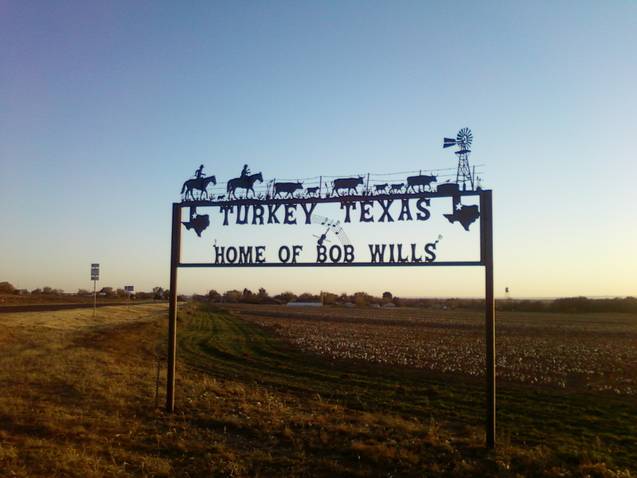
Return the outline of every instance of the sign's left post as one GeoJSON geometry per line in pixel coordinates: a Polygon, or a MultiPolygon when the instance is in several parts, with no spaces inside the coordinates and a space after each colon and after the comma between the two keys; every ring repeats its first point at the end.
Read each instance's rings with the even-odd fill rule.
{"type": "Polygon", "coordinates": [[[91,266],[91,280],[93,281],[94,285],[94,291],[93,295],[94,301],[94,310],[93,317],[97,316],[96,315],[96,283],[99,279],[99,270],[100,266],[99,263],[92,263],[91,266]]]}
{"type": "Polygon", "coordinates": [[[174,202],[172,213],[171,255],[170,272],[169,305],[168,348],[166,410],[170,413],[174,412],[175,398],[176,345],[177,311],[177,274],[180,261],[181,245],[181,205],[174,202]]]}

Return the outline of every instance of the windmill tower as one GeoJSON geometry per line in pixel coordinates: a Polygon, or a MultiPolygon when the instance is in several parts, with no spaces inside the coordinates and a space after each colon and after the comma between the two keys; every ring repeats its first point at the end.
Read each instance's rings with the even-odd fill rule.
{"type": "Polygon", "coordinates": [[[458,184],[462,183],[462,189],[467,190],[467,183],[469,183],[470,190],[474,190],[475,187],[473,175],[469,163],[469,155],[471,152],[470,148],[473,138],[470,128],[463,128],[458,133],[455,139],[451,138],[444,138],[443,148],[447,148],[454,145],[458,147],[458,149],[455,153],[458,157],[458,163],[456,181],[458,184]]]}

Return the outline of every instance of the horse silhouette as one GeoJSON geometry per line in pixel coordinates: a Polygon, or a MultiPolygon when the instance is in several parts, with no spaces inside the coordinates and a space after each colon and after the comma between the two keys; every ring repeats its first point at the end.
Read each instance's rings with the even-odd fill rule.
{"type": "Polygon", "coordinates": [[[207,188],[210,182],[214,185],[216,185],[216,179],[214,175],[213,176],[191,179],[185,181],[183,185],[181,190],[181,194],[184,194],[184,200],[187,200],[189,195],[192,200],[196,200],[193,193],[194,190],[200,190],[199,198],[200,200],[204,198],[208,199],[208,195],[207,188]]]}
{"type": "Polygon", "coordinates": [[[228,181],[227,186],[228,199],[236,198],[235,193],[236,189],[246,189],[246,199],[248,196],[248,192],[252,191],[254,197],[255,193],[253,187],[253,186],[256,181],[263,182],[262,173],[260,172],[255,174],[249,175],[242,177],[235,178],[228,181]]]}

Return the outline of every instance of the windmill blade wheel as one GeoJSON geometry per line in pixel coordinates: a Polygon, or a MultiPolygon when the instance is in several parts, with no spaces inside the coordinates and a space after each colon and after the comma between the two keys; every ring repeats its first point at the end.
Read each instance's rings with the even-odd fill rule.
{"type": "Polygon", "coordinates": [[[462,128],[458,133],[456,138],[456,142],[461,145],[463,149],[468,149],[472,143],[473,137],[471,130],[468,128],[462,128]]]}

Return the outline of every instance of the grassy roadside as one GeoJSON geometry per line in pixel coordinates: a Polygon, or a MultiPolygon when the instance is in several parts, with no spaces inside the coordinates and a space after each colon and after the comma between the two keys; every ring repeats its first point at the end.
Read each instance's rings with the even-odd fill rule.
{"type": "Polygon", "coordinates": [[[180,309],[177,412],[169,417],[154,407],[157,345],[165,346],[165,306],[142,308],[106,308],[97,322],[91,322],[90,311],[80,310],[28,315],[8,315],[0,318],[0,342],[3,352],[0,383],[0,476],[41,477],[158,476],[332,476],[603,476],[631,476],[627,469],[634,462],[635,406],[603,396],[566,397],[543,390],[501,387],[499,450],[489,454],[482,449],[481,384],[429,378],[412,371],[331,362],[299,352],[268,331],[224,312],[186,306],[180,309]]]}
{"type": "MultiPolygon", "coordinates": [[[[424,461],[436,462],[437,451],[431,456],[427,447],[417,445],[417,437],[427,433],[427,427],[434,423],[451,433],[444,441],[459,449],[471,449],[477,458],[474,467],[489,466],[490,458],[481,451],[484,394],[481,381],[462,380],[445,377],[435,378],[415,370],[329,361],[300,352],[274,336],[271,332],[220,311],[211,314],[201,310],[192,310],[183,315],[186,329],[181,332],[181,353],[188,364],[210,376],[223,380],[239,380],[272,390],[291,394],[298,398],[313,397],[317,402],[333,404],[355,413],[408,421],[412,424],[414,434],[409,445],[402,445],[424,461]],[[464,441],[457,436],[471,437],[464,441]]],[[[637,443],[637,408],[631,399],[591,394],[568,394],[547,388],[502,384],[499,389],[499,441],[503,445],[501,459],[509,462],[506,466],[512,467],[517,460],[522,462],[538,453],[553,466],[572,470],[588,463],[600,462],[613,468],[632,467],[637,461],[637,451],[630,443],[637,443]],[[542,456],[550,449],[549,457],[542,456]]],[[[524,465],[516,471],[525,475],[534,470],[524,465]]],[[[401,473],[416,471],[408,466],[401,469],[401,473]]],[[[540,463],[537,472],[549,463],[540,463]]]]}

